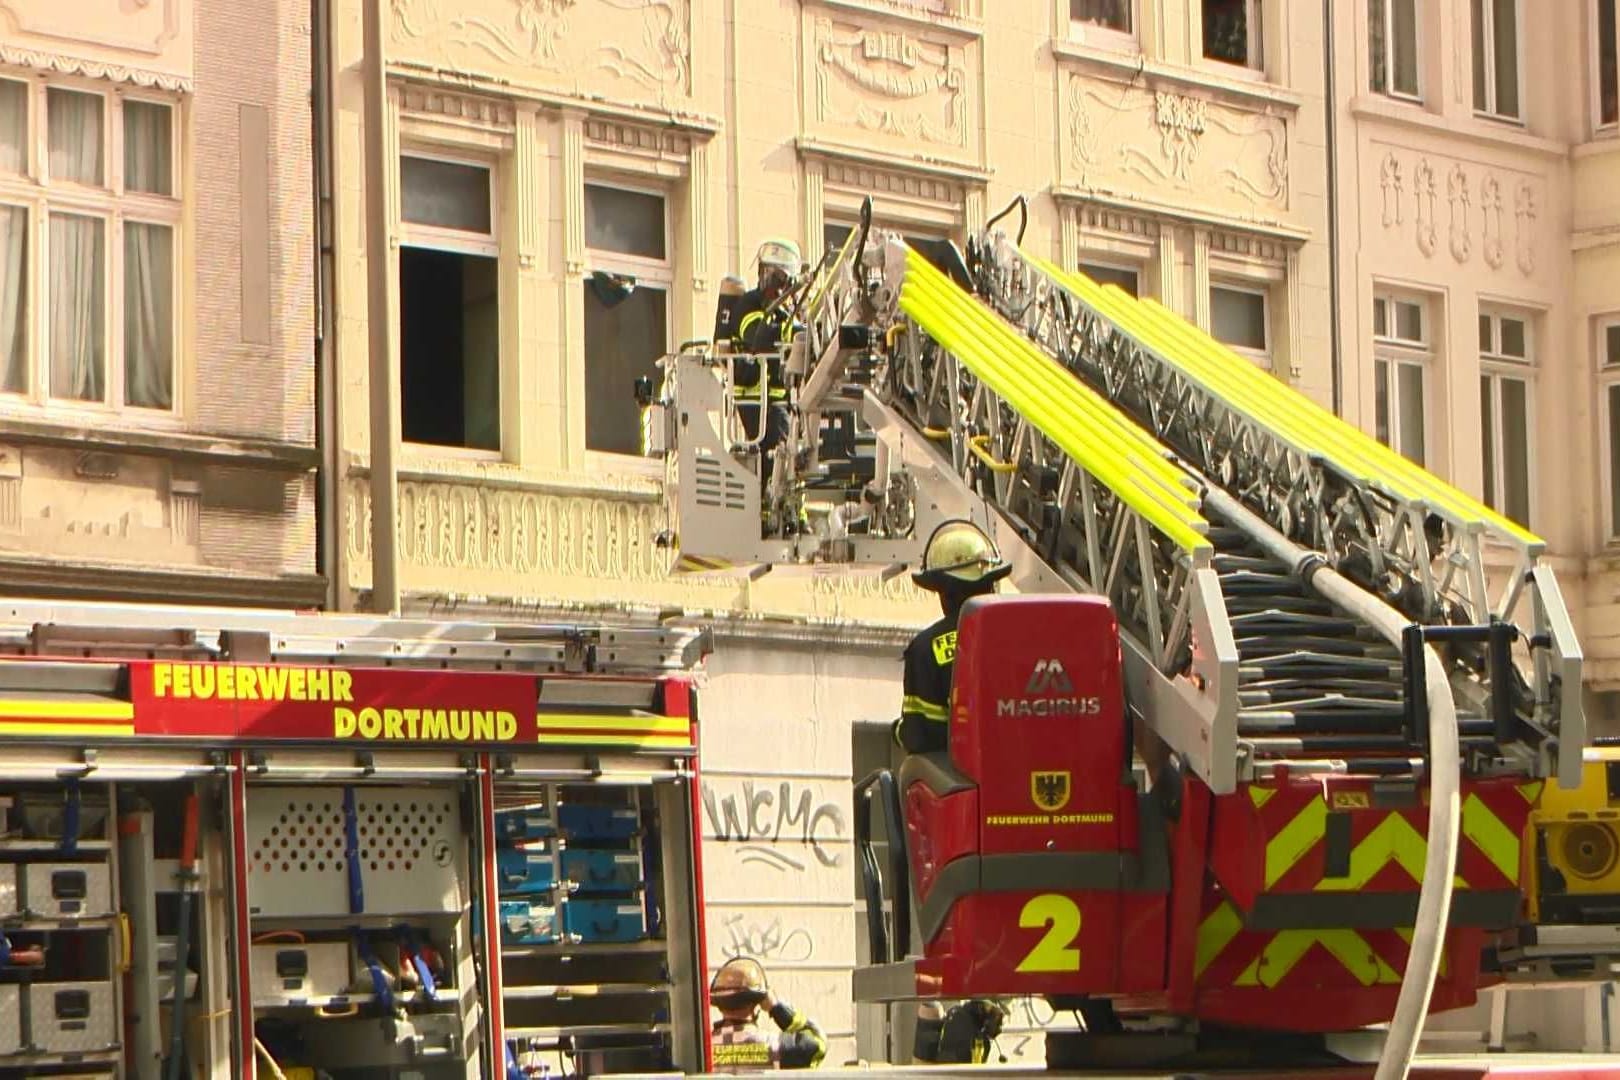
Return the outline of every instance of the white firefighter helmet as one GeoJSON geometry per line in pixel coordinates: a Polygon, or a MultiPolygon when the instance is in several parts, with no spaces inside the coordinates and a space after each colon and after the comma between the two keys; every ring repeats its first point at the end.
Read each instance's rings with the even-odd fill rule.
{"type": "Polygon", "coordinates": [[[758,249],[756,260],[760,269],[769,267],[781,269],[791,278],[801,270],[802,259],[799,247],[794,241],[785,238],[775,237],[764,241],[758,249]]]}

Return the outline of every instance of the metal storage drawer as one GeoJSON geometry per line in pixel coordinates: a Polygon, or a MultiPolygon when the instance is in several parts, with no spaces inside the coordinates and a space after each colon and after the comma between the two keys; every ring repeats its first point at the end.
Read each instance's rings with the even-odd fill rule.
{"type": "Polygon", "coordinates": [[[105,1050],[116,1043],[118,1018],[114,1016],[112,984],[108,982],[80,982],[76,983],[41,983],[28,986],[30,1013],[30,1042],[45,1053],[85,1053],[105,1050]]]}
{"type": "Polygon", "coordinates": [[[22,896],[13,896],[14,904],[11,912],[45,919],[105,917],[114,914],[109,864],[102,862],[35,862],[18,866],[22,896]]]}
{"type": "Polygon", "coordinates": [[[524,808],[512,810],[496,810],[494,818],[497,843],[504,845],[544,839],[554,836],[556,829],[548,808],[524,808]]]}
{"type": "Polygon", "coordinates": [[[276,943],[253,945],[251,951],[252,998],[255,1002],[274,1001],[300,1001],[333,997],[347,994],[351,979],[349,960],[350,946],[345,942],[323,942],[314,944],[276,943]]]}
{"type": "Polygon", "coordinates": [[[15,984],[2,984],[0,988],[0,1055],[14,1054],[22,1048],[22,1042],[20,996],[20,987],[15,984]]]}

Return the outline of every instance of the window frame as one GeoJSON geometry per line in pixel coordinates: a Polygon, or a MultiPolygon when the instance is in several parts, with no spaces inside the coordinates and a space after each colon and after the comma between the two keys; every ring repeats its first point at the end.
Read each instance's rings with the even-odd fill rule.
{"type": "MultiPolygon", "coordinates": [[[[1517,113],[1501,112],[1498,100],[1499,86],[1496,78],[1495,9],[1492,0],[1474,0],[1470,5],[1470,21],[1473,17],[1472,7],[1477,3],[1486,25],[1481,29],[1483,55],[1471,57],[1475,70],[1484,65],[1483,77],[1487,101],[1484,106],[1472,103],[1474,115],[1483,119],[1522,126],[1525,122],[1526,88],[1524,54],[1522,47],[1524,18],[1523,0],[1514,0],[1515,19],[1513,47],[1517,61],[1515,66],[1517,113]]],[[[1472,51],[1472,34],[1470,34],[1470,51],[1472,51]]]]}
{"type": "MultiPolygon", "coordinates": [[[[1215,69],[1229,76],[1243,79],[1262,80],[1267,78],[1264,48],[1264,28],[1263,15],[1265,0],[1242,0],[1245,12],[1246,52],[1249,58],[1248,62],[1240,63],[1208,55],[1208,42],[1201,41],[1199,60],[1205,64],[1214,65],[1215,69]]],[[[1199,0],[1198,14],[1201,25],[1205,0],[1199,0]]]]}
{"type": "Polygon", "coordinates": [[[1268,371],[1274,370],[1273,364],[1276,341],[1272,322],[1273,316],[1271,292],[1269,284],[1246,279],[1211,275],[1208,287],[1208,299],[1210,314],[1210,336],[1214,338],[1214,294],[1217,289],[1237,293],[1243,293],[1260,296],[1262,304],[1262,324],[1265,336],[1265,348],[1261,350],[1222,341],[1222,345],[1268,371]]]}
{"type": "MultiPolygon", "coordinates": [[[[1145,294],[1144,289],[1146,268],[1143,264],[1120,258],[1110,254],[1103,257],[1093,257],[1088,253],[1082,252],[1077,259],[1075,265],[1075,269],[1096,281],[1088,271],[1088,266],[1113,271],[1117,273],[1129,273],[1136,278],[1136,298],[1142,298],[1145,294]]],[[[1112,284],[1098,281],[1099,285],[1112,284]]]]}
{"type": "MultiPolygon", "coordinates": [[[[1538,498],[1536,441],[1537,437],[1536,409],[1537,395],[1537,324],[1532,312],[1498,305],[1481,304],[1478,317],[1489,320],[1491,340],[1489,348],[1481,346],[1479,354],[1480,377],[1492,384],[1491,403],[1491,428],[1493,455],[1490,490],[1481,478],[1484,502],[1507,517],[1503,398],[1500,387],[1503,380],[1512,379],[1524,383],[1526,419],[1525,469],[1528,478],[1526,516],[1531,519],[1536,518],[1538,498]],[[1525,355],[1517,358],[1502,351],[1502,323],[1505,318],[1520,322],[1524,325],[1525,355]]],[[[1527,528],[1532,524],[1527,520],[1518,523],[1527,528]]]]}
{"type": "MultiPolygon", "coordinates": [[[[669,350],[675,341],[676,317],[676,273],[675,218],[672,209],[676,194],[674,187],[653,183],[644,178],[625,178],[619,174],[587,172],[579,188],[582,234],[588,236],[587,222],[589,211],[586,189],[594,186],[658,197],[662,201],[665,256],[663,260],[585,246],[585,275],[580,279],[579,288],[588,288],[589,275],[597,271],[634,276],[638,288],[648,284],[665,292],[664,319],[665,350],[669,350]]],[[[619,471],[662,477],[665,469],[662,462],[637,455],[591,448],[583,433],[581,438],[587,461],[619,471]]],[[[587,422],[588,406],[582,397],[580,421],[582,434],[587,422]]],[[[590,394],[587,356],[582,394],[590,394]]],[[[583,320],[581,326],[581,349],[584,344],[583,320]]]]}
{"type": "Polygon", "coordinates": [[[1126,0],[1130,29],[1123,31],[1087,20],[1074,18],[1072,14],[1073,8],[1071,0],[1059,0],[1066,10],[1061,13],[1067,25],[1067,35],[1070,40],[1084,45],[1112,51],[1127,52],[1141,52],[1142,48],[1140,32],[1141,18],[1141,0],[1126,0]]]}
{"type": "Polygon", "coordinates": [[[0,78],[23,84],[26,150],[23,174],[0,174],[0,205],[24,208],[26,224],[24,361],[28,382],[24,391],[0,390],[0,407],[26,409],[77,422],[104,422],[110,417],[133,416],[149,427],[180,428],[190,405],[185,377],[189,347],[184,313],[186,174],[183,134],[186,104],[180,97],[71,77],[25,79],[3,71],[0,78]],[[53,213],[101,220],[103,228],[102,304],[103,398],[89,401],[53,396],[50,386],[50,344],[49,335],[50,221],[53,213]],[[171,240],[169,295],[170,363],[170,404],[166,407],[143,406],[126,401],[125,290],[127,286],[125,232],[129,223],[168,229],[171,240]],[[103,169],[101,186],[49,177],[49,91],[54,89],[91,95],[101,99],[103,169]],[[169,195],[127,191],[124,172],[124,105],[132,101],[168,108],[169,195]]]}
{"type": "Polygon", "coordinates": [[[1609,138],[1620,137],[1620,0],[1616,0],[1616,11],[1614,40],[1609,43],[1615,53],[1617,72],[1616,120],[1605,122],[1602,118],[1603,103],[1601,79],[1601,71],[1603,43],[1600,38],[1599,0],[1592,0],[1587,8],[1590,24],[1589,40],[1590,102],[1593,137],[1609,138]]]}
{"type": "Polygon", "coordinates": [[[1410,93],[1396,89],[1394,80],[1395,4],[1399,0],[1381,0],[1384,14],[1384,46],[1387,54],[1383,57],[1386,74],[1386,87],[1372,86],[1372,73],[1369,69],[1369,85],[1371,92],[1399,101],[1420,105],[1425,104],[1425,70],[1423,62],[1423,50],[1425,45],[1423,0],[1412,0],[1414,7],[1414,35],[1412,44],[1415,67],[1416,90],[1410,93]]]}
{"type": "Polygon", "coordinates": [[[1604,508],[1601,543],[1612,548],[1620,545],[1620,504],[1614,497],[1614,478],[1612,462],[1614,441],[1620,438],[1620,420],[1609,407],[1611,389],[1620,386],[1620,360],[1610,364],[1607,357],[1607,335],[1612,328],[1620,332],[1620,310],[1598,316],[1594,321],[1594,333],[1591,342],[1601,413],[1601,444],[1599,456],[1602,507],[1604,508]]]}
{"type": "Polygon", "coordinates": [[[1381,288],[1374,291],[1374,306],[1383,303],[1390,305],[1390,315],[1386,317],[1386,332],[1380,335],[1376,330],[1376,311],[1372,325],[1374,393],[1372,416],[1373,434],[1376,439],[1377,405],[1377,383],[1384,369],[1388,369],[1387,395],[1390,439],[1385,445],[1410,460],[1400,422],[1401,383],[1399,372],[1401,367],[1415,367],[1419,370],[1423,396],[1421,420],[1424,468],[1429,467],[1429,434],[1433,428],[1434,402],[1430,376],[1435,366],[1434,322],[1431,298],[1420,293],[1381,288]],[[1393,331],[1399,322],[1393,318],[1395,304],[1415,304],[1420,310],[1421,337],[1416,339],[1397,336],[1393,331]]]}
{"type": "Polygon", "coordinates": [[[485,171],[489,182],[490,227],[486,233],[411,222],[404,217],[404,184],[402,171],[400,175],[400,208],[396,219],[400,245],[461,254],[499,258],[502,220],[500,213],[498,162],[487,156],[469,150],[459,152],[413,143],[400,145],[397,155],[401,163],[406,157],[450,164],[480,168],[485,171]]]}

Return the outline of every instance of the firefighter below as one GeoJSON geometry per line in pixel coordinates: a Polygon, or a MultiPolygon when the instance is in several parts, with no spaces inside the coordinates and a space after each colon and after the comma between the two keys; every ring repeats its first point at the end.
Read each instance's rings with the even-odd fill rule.
{"type": "Polygon", "coordinates": [[[722,1017],[713,1027],[714,1072],[736,1074],[777,1069],[813,1068],[821,1063],[826,1051],[826,1041],[818,1026],[787,1004],[776,999],[768,987],[763,966],[748,958],[735,958],[720,968],[710,986],[711,1001],[722,1017]],[[757,1016],[762,1005],[779,1030],[776,1034],[761,1030],[757,1016]]]}

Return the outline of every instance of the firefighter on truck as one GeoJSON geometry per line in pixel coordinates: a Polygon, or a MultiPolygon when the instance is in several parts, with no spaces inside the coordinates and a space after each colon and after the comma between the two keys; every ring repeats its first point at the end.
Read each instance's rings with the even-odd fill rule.
{"type": "MultiPolygon", "coordinates": [[[[985,532],[969,521],[953,520],[938,526],[925,545],[922,569],[912,575],[914,583],[939,595],[943,617],[916,635],[904,652],[901,716],[894,726],[895,741],[909,754],[943,754],[949,751],[949,712],[960,615],[969,599],[995,594],[998,582],[1012,570],[985,532]]],[[[990,1043],[999,1031],[1006,1012],[994,1003],[976,1000],[943,1011],[934,1003],[919,1004],[913,1057],[920,1061],[938,1063],[980,1063],[986,1060],[990,1043]]],[[[1110,1001],[1101,999],[1084,1001],[1078,1010],[1088,1033],[1112,1033],[1122,1030],[1110,1001]]]]}

